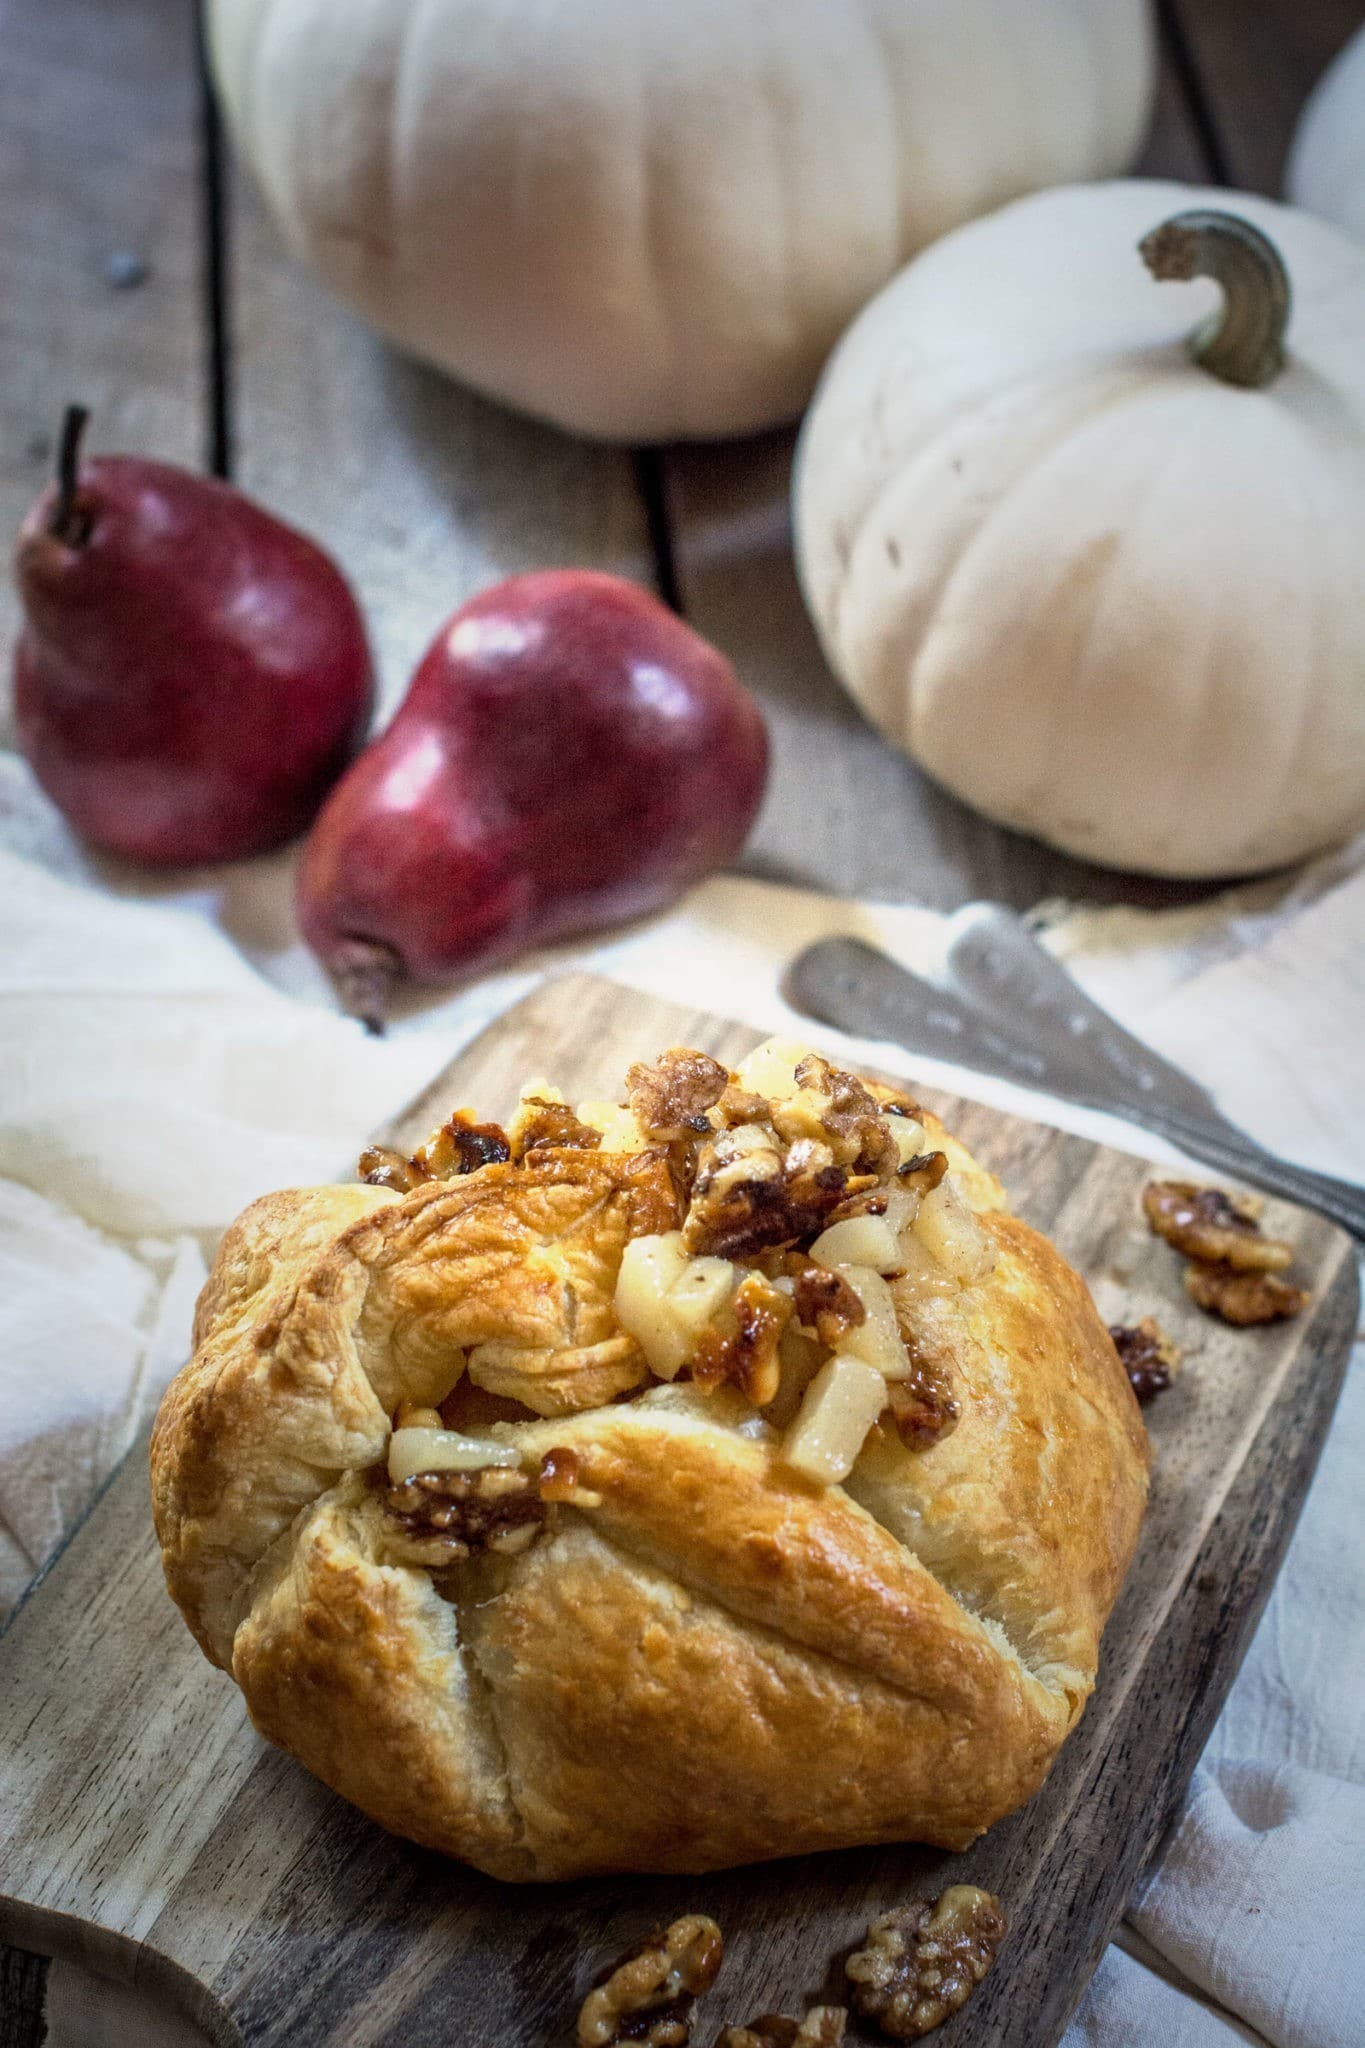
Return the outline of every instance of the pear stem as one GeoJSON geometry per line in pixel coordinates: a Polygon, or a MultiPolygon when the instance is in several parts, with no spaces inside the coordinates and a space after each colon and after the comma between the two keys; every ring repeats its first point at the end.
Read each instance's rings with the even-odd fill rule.
{"type": "Polygon", "coordinates": [[[395,949],[381,942],[351,939],[344,942],[329,965],[329,972],[344,1012],[361,1022],[368,1034],[384,1036],[390,999],[402,973],[402,961],[395,949]]]}
{"type": "Polygon", "coordinates": [[[76,496],[78,487],[80,446],[90,416],[88,408],[72,403],[65,410],[59,446],[56,472],[57,494],[49,523],[49,532],[69,545],[78,546],[87,537],[88,524],[77,511],[76,496]]]}
{"type": "Polygon", "coordinates": [[[1152,276],[1162,281],[1209,277],[1222,286],[1223,306],[1189,338],[1192,355],[1202,368],[1226,383],[1247,388],[1265,387],[1283,367],[1285,334],[1291,307],[1290,281],[1280,254],[1268,237],[1240,216],[1216,209],[1191,209],[1172,217],[1148,233],[1137,246],[1152,276]]]}

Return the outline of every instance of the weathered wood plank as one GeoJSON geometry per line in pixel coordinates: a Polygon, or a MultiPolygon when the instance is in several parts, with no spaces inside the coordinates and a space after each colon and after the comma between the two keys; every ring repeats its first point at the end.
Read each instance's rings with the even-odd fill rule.
{"type": "MultiPolygon", "coordinates": [[[[50,473],[57,427],[66,402],[81,400],[92,408],[91,446],[139,451],[196,466],[205,452],[205,337],[200,276],[197,94],[192,0],[5,0],[0,9],[0,514],[5,551],[27,505],[50,473]]],[[[0,658],[6,662],[20,615],[8,575],[0,579],[0,658]]],[[[9,692],[1,692],[0,741],[8,736],[9,692]]]]}
{"type": "MultiPolygon", "coordinates": [[[[1068,858],[978,816],[891,749],[862,717],[828,670],[804,610],[793,569],[788,498],[794,433],[782,432],[739,444],[673,447],[663,457],[681,601],[691,622],[726,651],[764,704],[774,739],[774,772],[770,795],[744,864],[749,872],[847,894],[951,908],[975,896],[991,897],[1024,908],[1049,895],[1151,904],[1188,900],[1200,890],[1116,874],[1068,858]]],[[[1177,66],[1164,46],[1152,131],[1138,169],[1147,175],[1203,180],[1210,171],[1177,66]]]]}
{"type": "MultiPolygon", "coordinates": [[[[166,1598],[150,1531],[144,1462],[133,1461],[0,1645],[0,1802],[16,1821],[0,1852],[0,1936],[135,1978],[198,2017],[217,2041],[269,2048],[442,2048],[455,2037],[489,2048],[548,2048],[564,2039],[592,1973],[652,1923],[683,1911],[712,1911],[727,1931],[726,1969],[696,2028],[709,2041],[722,2021],[840,1991],[838,1960],[872,1915],[914,1887],[965,1878],[1002,1894],[1014,1928],[993,1976],[963,2016],[942,2029],[943,2048],[1046,2048],[1057,2040],[1144,1860],[1168,1824],[1272,1582],[1327,1426],[1355,1322],[1357,1292],[1350,1244],[1317,1217],[1273,1203],[1268,1226],[1291,1239],[1316,1302],[1301,1321],[1247,1334],[1207,1323],[1183,1294],[1179,1261],[1146,1231],[1135,1200],[1146,1171],[1139,1160],[969,1104],[935,1103],[1088,1278],[1108,1319],[1154,1312],[1188,1350],[1187,1371],[1149,1413],[1157,1479],[1139,1553],[1106,1634],[1099,1688],[1041,1794],[959,1859],[910,1847],[856,1852],[695,1878],[504,1888],[382,1834],[252,1735],[236,1690],[204,1663],[166,1598]]],[[[547,985],[484,1035],[394,1128],[408,1141],[458,1099],[504,1115],[525,1072],[544,1071],[574,1095],[613,1092],[624,1063],[667,1042],[693,1042],[737,1059],[756,1034],[583,976],[547,985]]]]}
{"type": "Polygon", "coordinates": [[[24,1950],[0,1948],[0,2048],[39,2048],[44,2036],[43,2004],[49,1962],[47,1958],[24,1950]]]}
{"type": "Polygon", "coordinates": [[[1095,868],[989,822],[942,789],[882,740],[838,685],[824,660],[800,598],[792,560],[788,501],[793,435],[784,433],[739,445],[676,448],[667,455],[677,564],[684,610],[692,623],[725,651],[766,710],[773,742],[773,774],[768,799],[741,866],[749,873],[844,894],[952,908],[977,896],[1025,908],[1052,894],[1093,901],[1160,905],[1195,900],[1208,889],[1095,868]]]}
{"type": "Polygon", "coordinates": [[[1276,196],[1280,194],[1284,163],[1298,115],[1311,86],[1349,36],[1365,21],[1361,0],[1259,0],[1249,7],[1244,0],[1164,0],[1169,23],[1181,40],[1214,137],[1223,172],[1230,184],[1276,196]]]}
{"type": "Polygon", "coordinates": [[[235,481],[326,544],[352,579],[368,614],[388,707],[401,695],[414,664],[445,615],[482,585],[524,569],[569,564],[606,569],[653,582],[653,559],[629,453],[582,443],[500,408],[389,348],[339,305],[286,250],[241,164],[232,164],[228,180],[228,310],[231,347],[230,416],[235,481]]]}
{"type": "Polygon", "coordinates": [[[1148,135],[1142,152],[1134,168],[1134,175],[1166,178],[1201,184],[1214,176],[1214,168],[1191,102],[1191,85],[1169,34],[1163,32],[1160,39],[1156,95],[1148,135]]]}

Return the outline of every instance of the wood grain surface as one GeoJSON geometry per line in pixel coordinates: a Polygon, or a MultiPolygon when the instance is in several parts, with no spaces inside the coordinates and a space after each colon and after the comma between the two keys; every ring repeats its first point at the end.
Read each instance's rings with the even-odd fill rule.
{"type": "MultiPolygon", "coordinates": [[[[62,412],[69,401],[92,408],[91,447],[123,447],[195,466],[205,458],[206,329],[200,284],[200,93],[195,70],[193,12],[182,0],[0,0],[0,517],[5,555],[28,504],[50,476],[62,412]]],[[[0,577],[0,656],[6,660],[21,619],[17,597],[6,574],[0,577]]],[[[0,744],[10,744],[9,690],[0,688],[0,744]]]]}
{"type": "Polygon", "coordinates": [[[1334,55],[1365,20],[1360,0],[1187,0],[1161,0],[1168,44],[1173,44],[1213,160],[1210,167],[1217,181],[1279,197],[1294,126],[1308,93],[1334,55]]]}
{"type": "MultiPolygon", "coordinates": [[[[961,1858],[909,1848],[848,1852],[699,1878],[626,1878],[552,1887],[502,1887],[387,1836],[253,1736],[235,1687],[205,1663],[166,1596],[152,1542],[144,1457],[131,1460],[0,1642],[0,1806],[15,1823],[0,1851],[0,1937],[158,1988],[222,2042],[266,2048],[422,2048],[547,2048],[567,2042],[578,2003],[597,1968],[653,1923],[686,1909],[713,1912],[727,1933],[727,1964],[695,2030],[699,2048],[729,2019],[840,1995],[839,1959],[876,1913],[914,1889],[966,1878],[1001,1894],[1013,1925],[995,1972],[971,2006],[936,2037],[947,2048],[1045,2048],[1057,2040],[1142,1866],[1166,1829],[1268,1592],[1330,1418],[1356,1315],[1356,1273],[1349,1241],[1317,1217],[1272,1203],[1268,1225],[1291,1239],[1314,1304],[1298,1322],[1240,1333],[1205,1320],[1183,1295],[1179,1262],[1140,1221],[1141,1161],[969,1103],[928,1097],[1002,1177],[1021,1213],[1050,1232],[1087,1277],[1109,1321],[1155,1312],[1188,1351],[1185,1373],[1148,1412],[1155,1453],[1153,1497],[1138,1556],[1106,1633],[1098,1690],[1041,1794],[961,1858]]],[[[624,1064],[671,1042],[691,1042],[736,1060],[756,1034],[584,976],[548,983],[483,1035],[395,1126],[398,1143],[412,1142],[459,1101],[505,1115],[525,1074],[543,1071],[573,1094],[615,1095],[624,1064]]]]}
{"type": "Polygon", "coordinates": [[[228,414],[234,479],[286,517],[323,538],[353,579],[366,612],[382,678],[381,716],[395,706],[428,643],[451,610],[488,583],[524,570],[565,564],[601,569],[649,582],[654,570],[630,452],[590,444],[511,413],[387,347],[287,253],[246,172],[234,164],[227,175],[227,314],[230,367],[228,414]]]}
{"type": "MultiPolygon", "coordinates": [[[[749,871],[833,891],[950,907],[978,895],[1026,906],[1045,896],[1161,904],[1201,892],[1093,868],[979,818],[884,746],[839,689],[817,650],[792,575],[785,508],[792,435],[656,452],[593,448],[494,407],[388,350],[334,301],[284,249],[248,179],[203,120],[189,0],[0,0],[5,59],[0,75],[0,368],[0,508],[12,528],[47,471],[56,419],[69,396],[94,403],[92,446],[128,446],[190,463],[216,455],[238,481],[331,547],[355,582],[369,614],[388,707],[441,616],[482,584],[531,565],[581,562],[655,580],[730,655],[763,702],[774,731],[772,792],[745,862],[749,871]],[[147,266],[138,286],[109,282],[128,255],[147,266]]],[[[1359,0],[1163,0],[1160,91],[1141,170],[1155,175],[1239,180],[1273,190],[1303,94],[1365,13],[1359,0]]],[[[0,648],[18,625],[14,596],[0,589],[0,648]]]]}

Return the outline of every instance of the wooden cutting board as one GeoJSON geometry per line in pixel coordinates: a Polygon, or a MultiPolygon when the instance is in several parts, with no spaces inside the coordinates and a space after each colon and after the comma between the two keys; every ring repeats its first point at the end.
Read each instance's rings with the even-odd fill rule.
{"type": "MultiPolygon", "coordinates": [[[[710,2048],[722,2022],[843,1997],[839,1960],[875,1913],[916,1890],[969,1879],[1001,1895],[1012,1927],[993,1974],[965,2011],[933,2038],[945,2048],[1045,2048],[1057,2041],[1136,1880],[1168,1826],[1269,1591],[1327,1429],[1355,1325],[1358,1291],[1350,1240],[1312,1214],[1271,1203],[1267,1225],[1296,1244],[1296,1274],[1315,1291],[1311,1308],[1295,1322],[1241,1333],[1206,1320],[1183,1296],[1179,1260],[1143,1226],[1136,1201],[1148,1170],[1135,1158],[973,1104],[925,1096],[1004,1181],[1020,1213],[1051,1234],[1089,1281],[1109,1322],[1154,1312],[1187,1349],[1186,1372],[1149,1410],[1155,1485],[1140,1550],[1105,1637],[1099,1688],[1042,1792],[961,1858],[909,1847],[826,1855],[699,1878],[624,1878],[552,1887],[505,1888],[385,1835],[253,1735],[234,1686],[204,1662],[164,1592],[150,1527],[144,1454],[127,1462],[0,1642],[0,1939],[158,1988],[221,2042],[260,2048],[547,2048],[570,2040],[578,2004],[595,1971],[651,1925],[694,1909],[714,1914],[726,1932],[727,1962],[694,2027],[695,2048],[710,2048]]],[[[410,1144],[462,1101],[505,1116],[524,1076],[545,1072],[573,1095],[614,1095],[626,1063],[680,1041],[738,1060],[757,1034],[584,976],[548,983],[483,1035],[400,1120],[393,1135],[410,1144]]]]}

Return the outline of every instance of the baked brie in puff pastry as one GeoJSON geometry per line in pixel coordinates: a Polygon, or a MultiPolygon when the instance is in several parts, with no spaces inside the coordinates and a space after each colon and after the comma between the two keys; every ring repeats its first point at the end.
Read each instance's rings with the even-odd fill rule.
{"type": "Polygon", "coordinates": [[[627,1870],[690,1872],[859,1843],[912,1839],[960,1849],[1036,1790],[1092,1689],[1101,1630],[1136,1543],[1148,1483],[1146,1435],[1126,1376],[1084,1284],[1048,1241],[1008,1212],[998,1182],[910,1099],[775,1040],[729,1071],[702,1053],[675,1049],[629,1072],[624,1102],[570,1105],[548,1084],[530,1083],[506,1131],[458,1112],[412,1159],[372,1149],[356,1183],[267,1195],[229,1229],[198,1307],[194,1357],[165,1395],[151,1446],[155,1515],[170,1590],[207,1655],[236,1679],[257,1729],[388,1828],[512,1881],[627,1870]]]}

